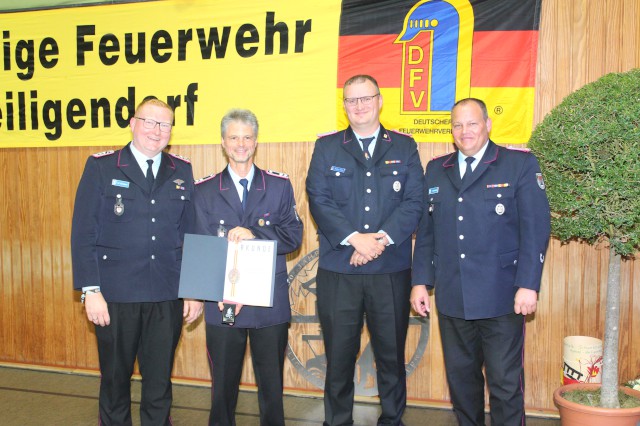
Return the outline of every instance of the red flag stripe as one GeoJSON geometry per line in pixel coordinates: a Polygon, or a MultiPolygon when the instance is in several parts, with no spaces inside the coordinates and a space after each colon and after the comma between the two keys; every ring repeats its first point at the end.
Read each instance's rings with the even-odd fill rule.
{"type": "Polygon", "coordinates": [[[535,83],[535,73],[538,39],[538,31],[488,31],[474,33],[471,75],[471,87],[533,87],[535,83]]]}
{"type": "MultiPolygon", "coordinates": [[[[471,75],[471,87],[533,87],[535,83],[535,71],[538,37],[538,31],[489,31],[474,33],[471,75]]],[[[339,65],[337,86],[341,87],[348,78],[356,74],[366,73],[375,77],[381,87],[401,87],[402,44],[393,44],[398,35],[363,35],[361,36],[340,36],[339,41],[339,65]]]]}
{"type": "Polygon", "coordinates": [[[369,74],[377,80],[380,87],[400,87],[402,68],[402,44],[393,44],[398,35],[365,35],[343,36],[339,37],[338,80],[338,87],[342,87],[345,81],[352,76],[358,74],[369,74]]]}

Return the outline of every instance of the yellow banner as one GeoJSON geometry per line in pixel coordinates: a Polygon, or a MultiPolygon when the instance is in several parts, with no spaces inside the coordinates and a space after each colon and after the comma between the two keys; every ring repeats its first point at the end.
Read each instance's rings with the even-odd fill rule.
{"type": "Polygon", "coordinates": [[[219,119],[230,108],[248,108],[255,112],[260,122],[260,141],[276,142],[313,140],[317,132],[335,127],[336,107],[335,88],[341,2],[337,0],[312,1],[299,0],[223,2],[178,0],[0,14],[2,40],[0,77],[0,147],[52,147],[120,144],[129,137],[128,120],[137,104],[146,96],[153,95],[174,106],[176,120],[171,144],[200,144],[219,143],[219,119]]]}

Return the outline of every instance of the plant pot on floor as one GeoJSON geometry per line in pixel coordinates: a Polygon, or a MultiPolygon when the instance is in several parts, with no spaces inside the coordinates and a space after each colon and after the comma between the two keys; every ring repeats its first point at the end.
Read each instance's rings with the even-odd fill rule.
{"type": "MultiPolygon", "coordinates": [[[[640,426],[640,407],[634,408],[618,409],[614,409],[598,407],[593,407],[575,403],[564,399],[561,395],[565,392],[573,390],[595,390],[600,388],[601,384],[571,384],[562,386],[555,391],[553,397],[555,403],[559,408],[562,426],[640,426]]],[[[628,394],[640,399],[640,391],[636,391],[630,388],[621,386],[620,390],[628,394]]]]}

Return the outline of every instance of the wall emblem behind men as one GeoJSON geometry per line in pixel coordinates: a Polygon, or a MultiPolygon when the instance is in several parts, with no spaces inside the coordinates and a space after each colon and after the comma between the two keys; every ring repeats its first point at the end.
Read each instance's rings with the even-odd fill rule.
{"type": "MultiPolygon", "coordinates": [[[[287,356],[298,373],[307,381],[320,389],[324,388],[326,369],[326,361],[322,336],[316,306],[316,276],[319,251],[316,249],[303,257],[291,270],[289,276],[289,295],[291,303],[292,315],[287,356]]],[[[361,339],[361,349],[356,366],[356,372],[354,378],[356,394],[362,396],[377,396],[376,372],[372,350],[368,336],[368,331],[364,328],[361,339]]],[[[406,352],[407,356],[406,370],[408,376],[417,368],[425,352],[429,336],[429,320],[416,317],[410,318],[406,352]]]]}

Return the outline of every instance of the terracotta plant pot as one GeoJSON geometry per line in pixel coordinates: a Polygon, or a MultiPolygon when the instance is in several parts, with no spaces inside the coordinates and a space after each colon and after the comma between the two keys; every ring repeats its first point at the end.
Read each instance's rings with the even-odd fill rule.
{"type": "MultiPolygon", "coordinates": [[[[555,403],[559,409],[562,426],[640,426],[640,408],[613,409],[587,406],[568,401],[561,396],[564,392],[574,390],[596,390],[602,385],[598,384],[583,384],[571,384],[562,386],[555,391],[553,397],[555,403]]],[[[640,399],[640,392],[627,387],[620,387],[621,391],[640,399]]]]}

